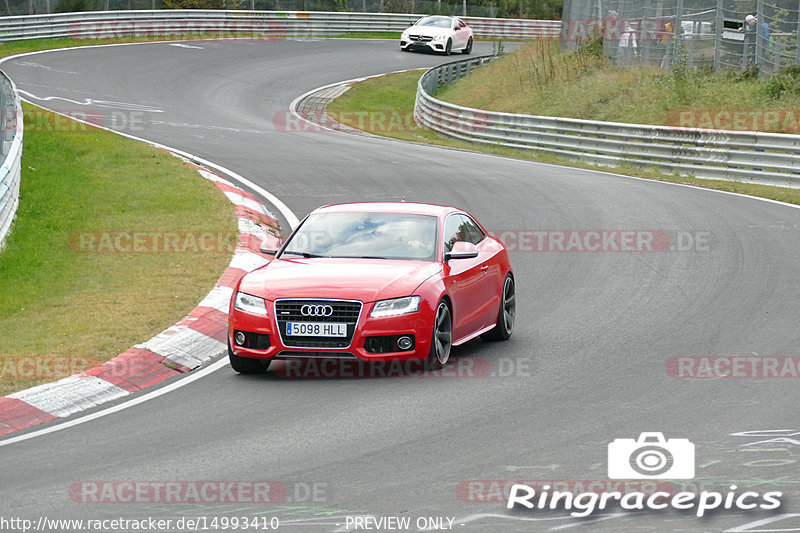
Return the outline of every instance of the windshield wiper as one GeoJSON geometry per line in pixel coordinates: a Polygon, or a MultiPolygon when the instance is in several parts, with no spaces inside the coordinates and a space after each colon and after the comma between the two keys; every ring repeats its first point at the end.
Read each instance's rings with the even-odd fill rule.
{"type": "Polygon", "coordinates": [[[389,258],[382,256],[370,256],[366,255],[364,256],[331,256],[332,258],[353,259],[373,259],[386,260],[389,258]]]}
{"type": "Polygon", "coordinates": [[[293,251],[285,251],[280,255],[282,256],[285,254],[292,254],[301,256],[305,258],[316,258],[327,257],[325,256],[311,253],[307,252],[293,251]]]}

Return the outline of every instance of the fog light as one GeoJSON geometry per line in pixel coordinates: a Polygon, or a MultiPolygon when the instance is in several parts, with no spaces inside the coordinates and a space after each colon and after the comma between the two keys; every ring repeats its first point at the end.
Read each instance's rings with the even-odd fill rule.
{"type": "Polygon", "coordinates": [[[411,338],[407,336],[403,336],[397,339],[397,345],[401,350],[407,350],[411,348],[413,344],[413,342],[411,338]]]}
{"type": "Polygon", "coordinates": [[[245,334],[241,331],[237,331],[235,334],[234,338],[235,342],[238,346],[244,346],[246,342],[246,338],[245,334]]]}

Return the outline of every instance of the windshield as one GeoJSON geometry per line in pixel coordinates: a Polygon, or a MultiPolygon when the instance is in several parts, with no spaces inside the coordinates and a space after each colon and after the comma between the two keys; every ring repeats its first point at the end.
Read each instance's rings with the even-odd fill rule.
{"type": "Polygon", "coordinates": [[[323,257],[393,259],[427,261],[435,261],[438,226],[438,218],[434,216],[400,213],[355,212],[339,212],[335,213],[321,213],[310,215],[288,241],[279,256],[285,259],[299,257],[323,257]]]}
{"type": "Polygon", "coordinates": [[[422,26],[442,28],[451,28],[451,19],[446,17],[427,17],[420,20],[417,24],[417,26],[422,26]]]}

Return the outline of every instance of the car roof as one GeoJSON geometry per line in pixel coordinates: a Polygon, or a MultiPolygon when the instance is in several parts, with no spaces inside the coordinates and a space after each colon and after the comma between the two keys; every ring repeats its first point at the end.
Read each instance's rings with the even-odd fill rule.
{"type": "Polygon", "coordinates": [[[421,17],[417,22],[421,20],[430,19],[440,19],[455,20],[453,19],[458,20],[458,17],[445,15],[428,15],[421,17]]]}
{"type": "Polygon", "coordinates": [[[321,207],[313,211],[313,213],[352,212],[374,212],[397,213],[405,213],[435,216],[439,217],[447,214],[451,212],[461,212],[462,210],[452,207],[432,204],[409,202],[366,202],[329,205],[321,207]]]}

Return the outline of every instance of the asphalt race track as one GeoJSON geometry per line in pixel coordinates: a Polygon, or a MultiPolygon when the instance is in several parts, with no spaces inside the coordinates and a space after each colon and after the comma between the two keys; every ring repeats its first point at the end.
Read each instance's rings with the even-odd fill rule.
{"type": "MultiPolygon", "coordinates": [[[[469,211],[492,231],[512,231],[518,303],[516,330],[509,343],[472,342],[458,349],[449,377],[401,376],[359,379],[292,379],[239,376],[227,366],[168,394],[87,423],[0,448],[0,509],[5,517],[64,518],[278,516],[287,532],[346,531],[347,517],[410,517],[413,531],[420,517],[453,518],[453,529],[464,531],[764,531],[751,523],[800,510],[800,420],[797,377],[753,376],[711,379],[674,377],[675,358],[800,356],[800,209],[712,191],[336,132],[286,131],[280,119],[297,96],[322,85],[362,76],[441,63],[442,56],[401,53],[394,42],[343,40],[271,40],[142,44],[44,53],[8,61],[2,66],[31,102],[68,113],[91,110],[116,118],[123,131],[193,153],[243,175],[278,197],[299,217],[321,204],[351,201],[407,199],[457,205],[469,211]],[[637,438],[641,432],[663,432],[667,438],[691,439],[696,448],[696,476],[674,490],[784,491],[783,506],[776,512],[730,509],[700,519],[691,511],[598,512],[580,520],[563,511],[508,511],[488,480],[583,483],[608,480],[606,446],[617,438],[637,438]],[[272,503],[83,503],[80,496],[87,483],[207,481],[274,481],[287,489],[284,500],[272,503]],[[658,251],[542,252],[532,231],[545,230],[569,238],[589,232],[640,230],[670,243],[658,251]]],[[[762,527],[800,532],[800,515],[783,517],[762,527]]],[[[479,42],[474,53],[489,53],[490,45],[479,42]]]]}

